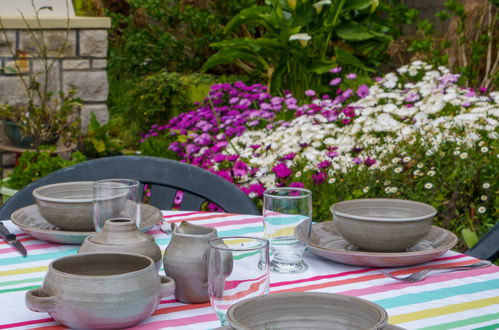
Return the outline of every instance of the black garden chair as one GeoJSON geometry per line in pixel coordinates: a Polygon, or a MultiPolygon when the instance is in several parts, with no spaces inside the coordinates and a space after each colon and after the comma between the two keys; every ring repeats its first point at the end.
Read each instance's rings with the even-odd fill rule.
{"type": "Polygon", "coordinates": [[[492,228],[481,238],[477,244],[476,244],[465,253],[469,255],[479,259],[485,259],[494,262],[499,258],[499,220],[493,228],[492,228]]]}
{"type": "Polygon", "coordinates": [[[231,183],[204,169],[191,165],[168,159],[144,156],[116,156],[86,161],[79,164],[58,170],[28,185],[9,198],[0,209],[0,219],[9,219],[11,214],[18,209],[36,203],[31,193],[35,188],[49,184],[73,181],[92,181],[110,178],[125,178],[138,180],[143,185],[147,184],[151,193],[147,203],[166,211],[172,208],[176,194],[179,190],[184,192],[180,210],[199,210],[205,202],[213,202],[226,212],[257,215],[261,214],[251,199],[231,183]]]}

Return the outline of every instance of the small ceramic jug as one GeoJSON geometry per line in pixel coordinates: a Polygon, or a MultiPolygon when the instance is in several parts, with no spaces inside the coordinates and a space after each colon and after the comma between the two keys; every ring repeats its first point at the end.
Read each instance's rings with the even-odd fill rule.
{"type": "Polygon", "coordinates": [[[159,270],[161,266],[161,250],[155,242],[154,237],[139,231],[136,225],[132,220],[128,219],[115,218],[106,221],[102,231],[98,234],[87,237],[77,253],[102,252],[112,252],[131,253],[143,255],[150,257],[155,263],[156,268],[159,270]]]}
{"type": "Polygon", "coordinates": [[[209,301],[206,255],[208,250],[208,241],[217,237],[217,230],[213,228],[191,224],[183,221],[179,227],[172,223],[173,235],[171,240],[165,251],[163,258],[163,262],[165,274],[174,279],[176,284],[175,295],[178,301],[188,303],[201,303],[209,301]]]}

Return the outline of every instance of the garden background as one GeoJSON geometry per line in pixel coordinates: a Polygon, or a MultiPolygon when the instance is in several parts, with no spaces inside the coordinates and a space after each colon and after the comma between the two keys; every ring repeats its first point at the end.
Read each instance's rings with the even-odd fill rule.
{"type": "MultiPolygon", "coordinates": [[[[92,117],[84,133],[70,125],[61,125],[68,142],[77,145],[77,151],[67,160],[40,146],[38,151],[23,153],[9,177],[2,182],[3,192],[21,188],[30,182],[59,168],[89,159],[120,154],[140,154],[176,159],[202,167],[236,184],[260,206],[263,190],[276,186],[305,187],[313,191],[314,221],[331,220],[329,208],[333,203],[348,199],[378,197],[401,198],[425,202],[437,208],[438,214],[435,224],[451,230],[460,237],[460,251],[472,245],[498,220],[499,199],[497,182],[499,105],[498,0],[415,1],[389,0],[243,0],[239,1],[75,0],[74,5],[78,15],[111,17],[107,73],[110,87],[107,103],[111,117],[105,124],[92,117]]],[[[71,110],[78,106],[78,99],[71,92],[59,96],[60,122],[67,123],[71,110]]],[[[4,118],[20,108],[6,103],[0,113],[4,118]]]]}

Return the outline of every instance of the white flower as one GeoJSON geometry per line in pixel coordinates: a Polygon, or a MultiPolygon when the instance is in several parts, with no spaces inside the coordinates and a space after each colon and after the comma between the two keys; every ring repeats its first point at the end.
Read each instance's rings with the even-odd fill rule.
{"type": "Polygon", "coordinates": [[[298,171],[295,173],[295,177],[297,178],[301,177],[301,173],[302,172],[298,171]]]}
{"type": "Polygon", "coordinates": [[[402,172],[402,167],[398,167],[393,170],[395,171],[393,172],[398,173],[402,172]]]}
{"type": "Polygon", "coordinates": [[[398,188],[396,187],[391,187],[390,190],[391,193],[396,193],[398,190],[398,188]]]}
{"type": "Polygon", "coordinates": [[[460,155],[460,151],[459,150],[455,150],[453,153],[453,155],[457,156],[460,155]]]}
{"type": "Polygon", "coordinates": [[[418,163],[417,166],[420,170],[421,169],[424,167],[424,164],[422,163],[418,163]]]}
{"type": "Polygon", "coordinates": [[[481,205],[478,209],[478,211],[481,215],[482,214],[486,212],[486,207],[482,206],[481,205]]]}
{"type": "Polygon", "coordinates": [[[403,162],[407,163],[408,162],[412,159],[411,158],[407,156],[403,158],[403,162]]]}
{"type": "Polygon", "coordinates": [[[424,174],[418,169],[414,171],[413,174],[415,176],[420,176],[424,174]]]}
{"type": "Polygon", "coordinates": [[[465,152],[464,152],[460,154],[460,158],[462,159],[466,159],[468,156],[469,155],[465,152]]]}
{"type": "Polygon", "coordinates": [[[480,149],[482,153],[487,153],[489,149],[487,148],[489,147],[484,147],[486,146],[483,147],[480,149]]]}
{"type": "Polygon", "coordinates": [[[330,178],[328,181],[329,184],[332,184],[336,182],[336,180],[333,176],[333,178],[330,178]]]}
{"type": "Polygon", "coordinates": [[[424,186],[425,189],[432,189],[433,188],[433,184],[428,182],[428,184],[427,182],[424,186]]]}
{"type": "Polygon", "coordinates": [[[386,187],[385,189],[385,193],[390,194],[391,192],[391,187],[386,187]]]}
{"type": "Polygon", "coordinates": [[[489,189],[490,188],[490,184],[487,182],[486,182],[482,185],[483,189],[489,189]]]}
{"type": "Polygon", "coordinates": [[[322,11],[322,7],[325,5],[330,5],[331,3],[331,1],[329,0],[322,0],[318,2],[313,4],[314,8],[315,8],[317,13],[320,13],[322,11]]]}
{"type": "Polygon", "coordinates": [[[400,158],[396,157],[394,158],[393,158],[391,162],[394,164],[396,164],[400,162],[400,158]]]}
{"type": "Polygon", "coordinates": [[[363,192],[366,193],[370,192],[369,191],[369,187],[367,186],[363,188],[363,192]]]}
{"type": "Polygon", "coordinates": [[[309,34],[305,33],[301,33],[297,34],[294,34],[289,37],[289,41],[291,41],[298,40],[303,48],[304,47],[307,45],[308,41],[312,38],[309,34]]]}
{"type": "Polygon", "coordinates": [[[433,176],[437,173],[433,170],[431,170],[427,172],[427,175],[432,177],[433,176]]]}
{"type": "Polygon", "coordinates": [[[385,186],[387,186],[392,182],[390,180],[386,180],[384,183],[385,186]]]}
{"type": "Polygon", "coordinates": [[[486,195],[482,195],[481,198],[482,201],[484,201],[488,200],[488,197],[486,195]]]}

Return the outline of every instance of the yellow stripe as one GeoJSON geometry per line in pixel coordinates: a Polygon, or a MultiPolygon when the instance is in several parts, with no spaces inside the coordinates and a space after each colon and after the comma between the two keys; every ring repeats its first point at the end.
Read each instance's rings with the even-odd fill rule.
{"type": "Polygon", "coordinates": [[[475,309],[492,305],[499,303],[499,296],[494,297],[483,299],[457,304],[442,307],[415,312],[389,317],[389,323],[398,324],[418,320],[423,319],[455,313],[461,312],[466,310],[475,309]]]}
{"type": "Polygon", "coordinates": [[[286,227],[288,228],[283,228],[276,231],[268,235],[268,237],[279,237],[290,236],[294,236],[294,227],[286,227]]]}
{"type": "Polygon", "coordinates": [[[4,271],[0,271],[0,277],[3,276],[8,276],[21,274],[25,274],[30,273],[47,271],[48,267],[49,266],[37,266],[39,267],[35,267],[18,269],[4,271]]]}

